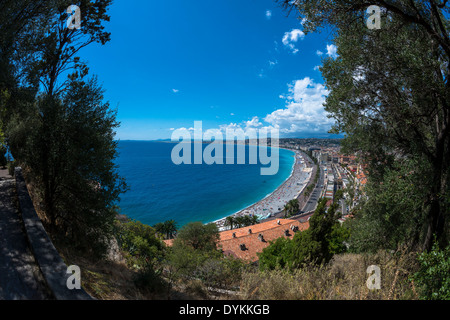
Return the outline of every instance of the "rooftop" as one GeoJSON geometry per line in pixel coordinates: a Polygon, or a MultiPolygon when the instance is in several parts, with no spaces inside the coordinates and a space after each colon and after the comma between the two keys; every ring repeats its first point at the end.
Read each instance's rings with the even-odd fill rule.
{"type": "Polygon", "coordinates": [[[258,260],[257,254],[269,245],[269,242],[277,239],[281,237],[292,239],[295,233],[296,232],[305,230],[309,228],[309,222],[300,222],[296,220],[286,219],[279,219],[277,220],[272,220],[248,227],[230,230],[222,232],[219,244],[224,252],[224,254],[229,254],[241,259],[251,262],[254,262],[258,260]],[[249,229],[251,229],[251,233],[249,233],[249,229]],[[234,232],[235,237],[232,236],[234,232]]]}

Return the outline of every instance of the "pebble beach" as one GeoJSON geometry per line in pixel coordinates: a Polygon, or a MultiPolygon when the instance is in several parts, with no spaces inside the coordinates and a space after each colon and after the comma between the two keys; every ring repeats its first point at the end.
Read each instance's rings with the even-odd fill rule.
{"type": "MultiPolygon", "coordinates": [[[[296,150],[290,150],[295,152],[295,160],[291,174],[287,180],[274,191],[263,199],[258,202],[231,215],[235,217],[247,215],[257,215],[261,221],[278,212],[282,211],[287,202],[298,197],[308,183],[311,177],[311,170],[307,167],[306,162],[300,152],[296,150]]],[[[214,221],[218,226],[220,231],[225,230],[225,224],[226,216],[224,218],[214,221]]]]}

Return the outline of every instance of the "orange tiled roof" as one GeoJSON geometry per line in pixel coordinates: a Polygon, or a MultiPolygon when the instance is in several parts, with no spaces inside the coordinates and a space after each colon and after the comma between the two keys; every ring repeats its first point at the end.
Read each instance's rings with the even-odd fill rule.
{"type": "Polygon", "coordinates": [[[233,233],[235,233],[237,238],[238,237],[244,236],[248,235],[248,230],[251,229],[253,234],[261,232],[272,228],[290,224],[292,224],[296,220],[284,219],[279,219],[275,220],[264,222],[247,227],[240,228],[236,229],[228,230],[220,232],[220,241],[227,240],[233,238],[233,233]],[[278,226],[278,220],[281,223],[278,226]]]}
{"type": "Polygon", "coordinates": [[[241,259],[251,262],[257,261],[258,259],[257,253],[261,252],[265,248],[269,245],[269,242],[281,237],[292,239],[295,233],[290,227],[293,226],[297,226],[300,232],[309,228],[309,222],[300,223],[298,220],[279,219],[280,223],[278,226],[277,220],[273,220],[256,225],[248,227],[230,230],[221,232],[221,240],[218,242],[225,254],[230,254],[241,259]],[[236,238],[231,237],[233,232],[236,232],[236,238]],[[264,241],[260,241],[260,234],[263,236],[264,241]],[[252,234],[248,233],[248,228],[252,229],[252,234]],[[245,245],[245,249],[241,250],[241,244],[245,245]],[[285,230],[288,230],[288,235],[285,234],[285,230]]]}

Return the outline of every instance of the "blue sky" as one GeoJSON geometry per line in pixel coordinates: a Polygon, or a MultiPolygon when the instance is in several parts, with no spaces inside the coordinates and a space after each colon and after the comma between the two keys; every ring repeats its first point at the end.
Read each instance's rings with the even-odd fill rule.
{"type": "Polygon", "coordinates": [[[158,1],[152,0],[115,0],[109,11],[112,20],[104,24],[111,35],[111,41],[104,46],[94,44],[82,50],[82,59],[88,62],[91,73],[97,75],[105,90],[105,99],[110,101],[112,107],[118,107],[118,116],[121,126],[117,131],[117,138],[142,140],[169,139],[173,129],[193,127],[195,121],[203,121],[203,130],[232,127],[250,128],[279,127],[281,136],[301,137],[310,136],[322,137],[330,127],[332,120],[326,118],[322,103],[327,93],[320,73],[317,69],[323,58],[336,56],[330,33],[326,31],[307,35],[303,34],[301,21],[292,13],[289,17],[274,0],[229,0],[223,1],[187,0],[158,1]]]}

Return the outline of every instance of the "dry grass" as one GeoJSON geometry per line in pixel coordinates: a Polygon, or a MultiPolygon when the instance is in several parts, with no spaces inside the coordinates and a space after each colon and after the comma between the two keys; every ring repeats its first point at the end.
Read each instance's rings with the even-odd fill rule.
{"type": "Polygon", "coordinates": [[[307,267],[294,271],[278,270],[266,272],[248,272],[243,275],[243,280],[241,284],[241,299],[292,300],[376,300],[418,299],[414,285],[408,278],[416,270],[417,266],[414,253],[397,252],[393,254],[385,252],[380,252],[376,254],[347,254],[337,255],[327,266],[317,267],[307,267]],[[381,270],[381,288],[377,290],[369,290],[366,283],[369,276],[366,271],[369,265],[378,265],[381,270]]]}
{"type": "Polygon", "coordinates": [[[133,279],[134,272],[127,267],[125,261],[112,261],[106,260],[94,261],[90,258],[80,256],[68,251],[67,248],[59,248],[57,249],[67,265],[76,265],[80,267],[81,271],[81,279],[82,287],[92,296],[97,299],[104,300],[126,300],[147,299],[150,297],[146,297],[136,289],[133,279]]]}

